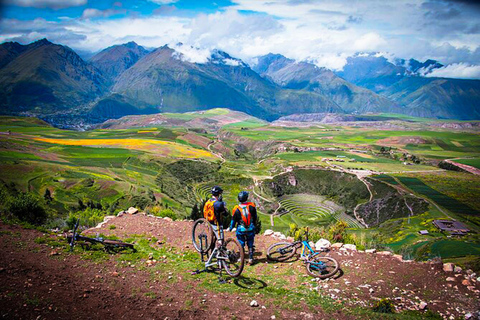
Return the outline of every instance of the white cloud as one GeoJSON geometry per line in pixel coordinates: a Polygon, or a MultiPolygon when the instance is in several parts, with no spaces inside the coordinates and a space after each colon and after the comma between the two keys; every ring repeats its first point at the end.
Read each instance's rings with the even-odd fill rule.
{"type": "MultiPolygon", "coordinates": [[[[193,46],[210,52],[214,49],[219,49],[245,61],[252,61],[253,57],[270,53],[279,53],[296,60],[309,60],[322,67],[341,70],[347,57],[359,52],[379,52],[391,62],[396,57],[408,59],[413,58],[423,61],[429,58],[448,64],[464,62],[473,65],[480,65],[480,34],[458,31],[464,28],[470,30],[479,14],[478,10],[460,10],[464,4],[457,2],[449,2],[448,6],[459,8],[449,21],[450,29],[436,32],[435,26],[441,22],[434,23],[439,14],[433,14],[437,5],[421,5],[432,0],[416,0],[387,2],[380,0],[357,1],[353,6],[351,0],[233,0],[234,4],[210,14],[199,13],[195,16],[174,16],[183,14],[181,10],[170,11],[168,15],[134,16],[106,19],[113,11],[90,9],[84,10],[82,19],[75,19],[45,22],[38,26],[30,21],[0,19],[1,39],[32,39],[37,34],[78,49],[97,51],[112,45],[133,41],[147,47],[154,47],[181,42],[187,47],[193,46]],[[351,23],[353,16],[356,23],[351,23]]],[[[205,57],[197,51],[184,53],[186,58],[195,61],[204,61],[205,57]]],[[[34,3],[60,3],[60,0],[39,0],[34,3]]],[[[172,3],[172,0],[149,0],[161,4],[172,3]]],[[[66,0],[61,3],[79,3],[87,0],[66,0]]],[[[33,0],[8,0],[17,2],[33,3],[33,0]]],[[[443,8],[442,14],[453,12],[443,8]]]]}
{"type": "Polygon", "coordinates": [[[109,17],[113,15],[126,12],[126,10],[120,9],[112,9],[100,10],[93,8],[88,8],[83,11],[82,18],[85,19],[89,19],[99,17],[109,17]]]}
{"type": "Polygon", "coordinates": [[[176,51],[171,55],[176,59],[193,63],[203,64],[208,62],[211,56],[211,51],[207,49],[201,49],[186,45],[175,45],[171,47],[176,51]]]}
{"type": "Polygon", "coordinates": [[[175,3],[179,1],[180,0],[148,0],[148,1],[156,3],[162,5],[175,3]]]}
{"type": "Polygon", "coordinates": [[[353,46],[354,50],[359,51],[376,51],[384,47],[384,45],[387,43],[379,34],[372,32],[364,35],[354,41],[353,46]]]}
{"type": "Polygon", "coordinates": [[[13,5],[23,7],[47,8],[56,9],[61,9],[65,8],[85,5],[87,2],[87,0],[7,0],[6,3],[8,5],[13,5]]]}
{"type": "Polygon", "coordinates": [[[228,59],[228,58],[223,60],[224,64],[231,66],[238,66],[240,65],[240,61],[233,59],[228,59]]]}
{"type": "Polygon", "coordinates": [[[480,65],[471,65],[464,63],[454,63],[441,68],[435,69],[431,72],[425,75],[427,77],[441,77],[449,78],[472,79],[480,79],[480,65]]]}

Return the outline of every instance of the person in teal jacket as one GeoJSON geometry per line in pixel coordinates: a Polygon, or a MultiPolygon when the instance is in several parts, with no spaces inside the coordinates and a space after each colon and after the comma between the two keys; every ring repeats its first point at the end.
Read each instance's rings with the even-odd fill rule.
{"type": "Polygon", "coordinates": [[[250,265],[254,263],[253,257],[254,249],[255,227],[257,220],[257,213],[255,205],[253,202],[248,202],[248,198],[249,194],[247,191],[241,191],[238,195],[239,204],[235,206],[232,212],[232,220],[229,229],[230,232],[237,225],[236,234],[237,238],[242,247],[244,248],[246,243],[249,250],[249,258],[248,262],[250,265]]]}

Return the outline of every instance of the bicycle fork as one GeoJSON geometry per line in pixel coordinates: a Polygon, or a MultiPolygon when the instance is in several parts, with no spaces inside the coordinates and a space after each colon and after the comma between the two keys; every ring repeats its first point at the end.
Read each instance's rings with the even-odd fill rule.
{"type": "Polygon", "coordinates": [[[201,260],[203,264],[205,261],[205,256],[208,256],[208,252],[207,252],[203,249],[208,249],[207,246],[207,236],[204,234],[200,234],[202,235],[199,235],[200,242],[200,246],[201,260]]]}

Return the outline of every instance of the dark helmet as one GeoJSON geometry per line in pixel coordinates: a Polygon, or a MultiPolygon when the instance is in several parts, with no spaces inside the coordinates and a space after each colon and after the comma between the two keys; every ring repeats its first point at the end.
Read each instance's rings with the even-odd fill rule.
{"type": "Polygon", "coordinates": [[[249,194],[247,191],[241,191],[238,195],[238,200],[241,202],[246,202],[248,198],[249,194]]]}
{"type": "Polygon", "coordinates": [[[213,196],[217,196],[221,194],[222,192],[223,194],[223,189],[219,186],[214,186],[211,190],[211,192],[213,196]]]}

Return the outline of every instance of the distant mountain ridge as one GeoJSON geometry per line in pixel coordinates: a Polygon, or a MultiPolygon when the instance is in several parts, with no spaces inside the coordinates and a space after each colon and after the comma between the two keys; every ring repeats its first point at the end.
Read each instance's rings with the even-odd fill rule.
{"type": "Polygon", "coordinates": [[[480,80],[427,77],[421,76],[430,73],[436,69],[444,66],[435,60],[427,60],[422,63],[412,58],[407,64],[404,60],[398,60],[394,64],[383,56],[371,55],[358,55],[347,59],[347,63],[341,71],[336,74],[348,81],[371,90],[397,103],[405,108],[401,113],[414,116],[434,118],[468,120],[480,119],[480,80]]]}
{"type": "Polygon", "coordinates": [[[23,46],[16,43],[6,43],[1,45],[0,54],[1,67],[0,72],[0,107],[3,112],[17,113],[21,111],[31,111],[38,109],[46,113],[73,109],[79,106],[88,104],[104,93],[107,89],[106,80],[100,71],[84,61],[70,48],[52,43],[45,39],[23,46]]]}
{"type": "Polygon", "coordinates": [[[179,44],[172,47],[165,46],[149,51],[133,42],[106,48],[86,62],[71,49],[44,39],[25,45],[9,41],[0,45],[0,114],[25,114],[38,116],[58,126],[77,128],[127,115],[204,110],[219,107],[240,111],[267,120],[274,120],[287,115],[301,113],[329,113],[354,114],[391,112],[417,116],[456,119],[480,119],[480,81],[422,77],[443,65],[434,60],[421,61],[397,59],[394,63],[379,55],[361,54],[348,58],[343,71],[334,72],[307,62],[298,62],[278,54],[271,54],[258,58],[258,62],[253,67],[221,50],[213,50],[199,60],[199,54],[207,52],[179,44]]]}
{"type": "Polygon", "coordinates": [[[113,91],[135,100],[144,102],[151,105],[157,105],[162,112],[181,112],[208,109],[214,107],[222,107],[244,112],[265,119],[274,119],[282,115],[290,114],[296,112],[344,112],[337,104],[322,95],[302,90],[290,90],[282,88],[260,76],[240,60],[236,59],[237,63],[231,63],[232,58],[223,51],[215,51],[206,63],[196,63],[190,62],[168,46],[164,46],[153,51],[119,76],[114,86],[113,91]]]}
{"type": "Polygon", "coordinates": [[[149,53],[149,51],[133,42],[129,42],[122,45],[116,45],[105,49],[93,56],[89,61],[91,63],[105,75],[113,83],[114,79],[126,70],[135,64],[136,62],[149,53]]]}
{"type": "Polygon", "coordinates": [[[348,113],[385,112],[394,112],[401,113],[401,108],[395,103],[367,89],[359,87],[342,79],[326,68],[321,68],[311,63],[305,62],[298,62],[280,55],[269,54],[258,58],[258,64],[252,68],[261,75],[265,76],[284,88],[293,89],[301,89],[321,94],[327,97],[336,103],[343,110],[348,113]]]}

